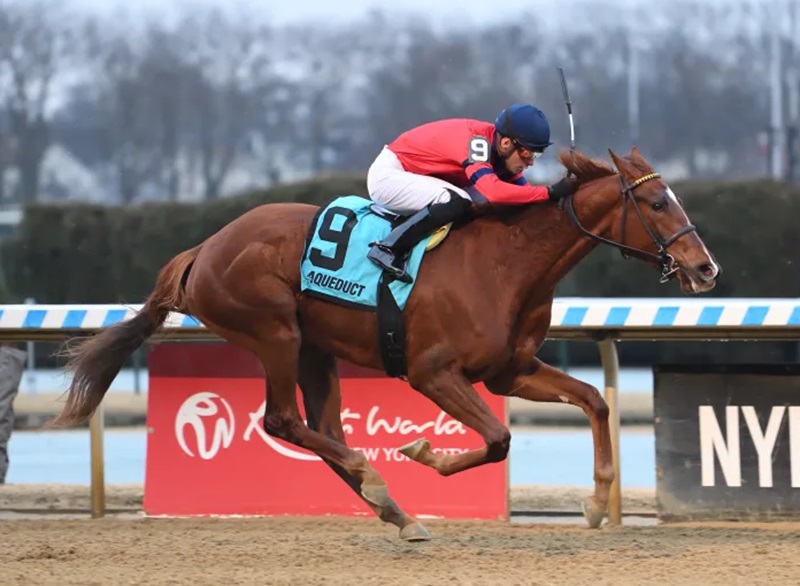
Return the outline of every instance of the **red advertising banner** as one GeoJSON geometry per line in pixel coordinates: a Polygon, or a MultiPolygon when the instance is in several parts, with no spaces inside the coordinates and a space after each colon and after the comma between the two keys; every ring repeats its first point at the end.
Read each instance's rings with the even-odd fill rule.
{"type": "MultiPolygon", "coordinates": [[[[267,435],[262,426],[266,395],[262,367],[251,355],[228,344],[162,344],[155,347],[149,356],[148,433],[143,510],[150,515],[351,515],[374,514],[329,467],[319,460],[313,453],[267,435]]],[[[455,518],[508,519],[507,462],[490,464],[444,478],[432,469],[412,461],[396,449],[423,436],[430,441],[432,450],[454,454],[484,445],[479,435],[452,418],[402,381],[344,363],[340,367],[342,394],[342,419],[348,446],[363,452],[387,482],[391,497],[410,515],[455,518]]],[[[507,421],[506,401],[478,385],[477,390],[502,421],[507,421]]],[[[303,409],[298,389],[298,405],[303,409]]]]}

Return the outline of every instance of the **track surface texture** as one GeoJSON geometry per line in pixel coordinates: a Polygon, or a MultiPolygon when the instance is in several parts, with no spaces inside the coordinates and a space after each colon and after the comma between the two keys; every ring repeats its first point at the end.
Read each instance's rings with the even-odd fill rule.
{"type": "Polygon", "coordinates": [[[6,585],[257,585],[424,585],[428,584],[617,586],[650,585],[795,585],[800,583],[800,525],[785,523],[763,524],[744,523],[603,527],[591,531],[579,525],[424,520],[434,539],[428,543],[409,544],[398,539],[396,529],[373,518],[265,518],[155,519],[129,515],[99,519],[11,518],[0,521],[0,584],[6,585]]]}

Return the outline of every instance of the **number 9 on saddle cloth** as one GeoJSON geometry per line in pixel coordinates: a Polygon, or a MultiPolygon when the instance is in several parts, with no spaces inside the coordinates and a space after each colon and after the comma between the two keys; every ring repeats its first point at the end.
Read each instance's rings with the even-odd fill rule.
{"type": "Polygon", "coordinates": [[[301,264],[301,291],[345,305],[374,310],[377,306],[378,284],[382,278],[386,281],[400,308],[404,308],[423,257],[435,230],[446,226],[466,214],[471,208],[471,203],[463,198],[453,198],[450,202],[429,206],[409,216],[400,216],[364,198],[357,196],[340,196],[318,212],[308,232],[304,254],[301,264]],[[397,265],[405,261],[405,268],[397,265]]]}

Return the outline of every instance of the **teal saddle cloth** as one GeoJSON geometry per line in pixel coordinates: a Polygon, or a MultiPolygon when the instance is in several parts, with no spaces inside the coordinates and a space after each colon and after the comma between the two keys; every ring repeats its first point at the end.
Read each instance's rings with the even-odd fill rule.
{"type": "MultiPolygon", "coordinates": [[[[382,240],[393,228],[391,219],[373,211],[374,202],[359,196],[348,195],[338,197],[320,210],[310,228],[301,265],[301,291],[319,297],[345,305],[372,310],[377,308],[379,284],[384,271],[366,257],[371,243],[382,240]]],[[[414,285],[430,235],[414,247],[407,260],[406,270],[414,280],[410,283],[393,280],[388,286],[400,310],[403,310],[414,285]]]]}

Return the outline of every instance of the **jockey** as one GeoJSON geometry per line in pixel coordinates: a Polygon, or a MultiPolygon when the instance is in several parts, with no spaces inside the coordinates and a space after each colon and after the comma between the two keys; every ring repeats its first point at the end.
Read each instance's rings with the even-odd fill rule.
{"type": "Polygon", "coordinates": [[[531,186],[522,174],[551,144],[549,123],[539,108],[528,104],[513,104],[501,112],[493,124],[471,119],[448,119],[427,123],[407,131],[385,146],[369,168],[366,182],[370,198],[384,208],[407,217],[382,242],[373,242],[367,257],[403,282],[412,282],[411,277],[397,264],[414,246],[437,228],[467,216],[473,202],[512,205],[556,201],[573,193],[576,187],[573,179],[566,177],[549,186],[531,186]]]}

